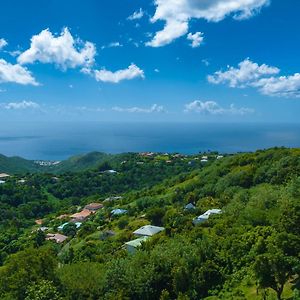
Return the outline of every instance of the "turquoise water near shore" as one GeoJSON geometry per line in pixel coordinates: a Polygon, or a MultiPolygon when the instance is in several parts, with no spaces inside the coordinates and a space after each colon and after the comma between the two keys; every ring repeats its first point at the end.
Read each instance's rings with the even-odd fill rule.
{"type": "Polygon", "coordinates": [[[60,160],[65,159],[73,155],[95,151],[111,153],[150,151],[159,152],[178,152],[186,154],[192,154],[209,150],[218,151],[222,153],[232,153],[258,150],[277,146],[294,147],[300,147],[300,124],[238,124],[166,123],[99,123],[95,122],[71,123],[13,123],[0,126],[0,153],[9,156],[17,155],[29,159],[60,160]]]}

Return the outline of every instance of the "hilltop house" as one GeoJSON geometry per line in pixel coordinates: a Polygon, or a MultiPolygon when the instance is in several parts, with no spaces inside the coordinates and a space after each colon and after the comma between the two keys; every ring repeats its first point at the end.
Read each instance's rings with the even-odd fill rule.
{"type": "Polygon", "coordinates": [[[136,236],[144,237],[146,236],[150,237],[166,229],[164,227],[160,227],[151,225],[145,225],[133,232],[136,236]]]}
{"type": "Polygon", "coordinates": [[[204,222],[208,220],[211,215],[216,214],[220,214],[223,212],[219,209],[212,209],[205,212],[205,213],[197,217],[193,220],[193,224],[196,225],[204,222]]]}
{"type": "Polygon", "coordinates": [[[46,235],[46,240],[51,240],[56,242],[57,243],[63,243],[68,237],[64,235],[56,233],[57,234],[52,234],[50,233],[46,235]]]}
{"type": "Polygon", "coordinates": [[[75,222],[74,223],[78,222],[82,222],[86,220],[92,213],[90,210],[85,209],[80,212],[74,214],[70,216],[71,218],[71,222],[75,222]]]}
{"type": "Polygon", "coordinates": [[[196,208],[194,204],[190,203],[188,203],[185,207],[184,209],[187,210],[195,210],[196,208]]]}
{"type": "Polygon", "coordinates": [[[139,248],[142,244],[144,242],[149,238],[148,236],[144,236],[139,238],[138,238],[134,240],[127,242],[124,244],[124,248],[130,253],[132,254],[136,252],[137,248],[139,248]]]}
{"type": "Polygon", "coordinates": [[[103,208],[103,204],[99,203],[91,203],[87,205],[83,208],[86,210],[88,210],[92,212],[95,212],[100,209],[103,208]]]}

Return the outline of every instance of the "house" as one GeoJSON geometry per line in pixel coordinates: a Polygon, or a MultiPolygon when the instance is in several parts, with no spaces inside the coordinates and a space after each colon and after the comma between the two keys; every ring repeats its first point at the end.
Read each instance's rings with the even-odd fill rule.
{"type": "Polygon", "coordinates": [[[88,210],[92,212],[95,212],[100,209],[103,208],[103,204],[101,203],[91,203],[87,205],[83,208],[86,210],[88,210]]]}
{"type": "Polygon", "coordinates": [[[104,173],[111,174],[115,174],[118,172],[114,170],[107,170],[105,171],[104,172],[104,173]]]}
{"type": "Polygon", "coordinates": [[[154,235],[166,229],[164,227],[160,227],[151,225],[145,225],[133,232],[136,236],[147,236],[149,237],[154,235]]]}
{"type": "Polygon", "coordinates": [[[205,213],[197,217],[193,220],[193,224],[196,225],[204,222],[208,220],[211,215],[216,214],[220,214],[223,212],[219,209],[212,209],[205,212],[205,213]]]}
{"type": "Polygon", "coordinates": [[[74,223],[78,222],[82,222],[86,220],[92,213],[90,210],[87,210],[85,209],[80,212],[74,214],[70,216],[71,218],[71,222],[75,222],[74,223]]]}
{"type": "Polygon", "coordinates": [[[196,208],[194,204],[190,203],[188,203],[185,207],[184,209],[187,210],[195,210],[196,208]]]}
{"type": "Polygon", "coordinates": [[[11,176],[8,174],[4,173],[0,173],[0,180],[2,180],[2,181],[7,179],[11,176]]]}
{"type": "MultiPolygon", "coordinates": [[[[63,230],[65,226],[69,224],[69,222],[67,222],[61,225],[57,228],[60,232],[61,231],[63,230]]],[[[74,224],[76,225],[76,229],[81,228],[79,227],[83,224],[80,222],[75,222],[74,224]]]]}
{"type": "Polygon", "coordinates": [[[106,198],[103,202],[111,202],[116,200],[120,200],[123,198],[120,196],[114,196],[106,198]]]}
{"type": "Polygon", "coordinates": [[[217,158],[217,160],[221,159],[225,156],[219,155],[218,155],[217,158]]]}
{"type": "Polygon", "coordinates": [[[58,233],[54,234],[50,233],[46,235],[46,240],[51,240],[56,242],[57,243],[63,243],[68,237],[64,235],[58,233]]]}
{"type": "Polygon", "coordinates": [[[114,216],[123,215],[121,214],[126,214],[127,212],[127,210],[123,209],[115,209],[111,211],[111,215],[114,216]]]}
{"type": "Polygon", "coordinates": [[[6,181],[0,180],[0,184],[4,184],[5,182],[6,181]]]}
{"type": "Polygon", "coordinates": [[[208,161],[208,159],[201,159],[201,163],[207,163],[208,161]]]}
{"type": "Polygon", "coordinates": [[[128,252],[132,254],[136,252],[139,247],[141,247],[142,243],[146,241],[149,237],[148,236],[144,236],[139,238],[138,238],[134,240],[127,242],[124,244],[124,247],[128,252]]]}
{"type": "Polygon", "coordinates": [[[25,179],[21,179],[17,181],[19,182],[18,183],[22,184],[26,183],[26,180],[25,179]]]}

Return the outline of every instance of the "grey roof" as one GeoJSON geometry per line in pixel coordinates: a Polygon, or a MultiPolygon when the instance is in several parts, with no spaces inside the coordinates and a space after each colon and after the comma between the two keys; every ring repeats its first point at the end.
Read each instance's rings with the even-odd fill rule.
{"type": "Polygon", "coordinates": [[[188,203],[185,207],[185,209],[189,210],[190,209],[195,209],[196,208],[194,204],[190,203],[188,203]]]}
{"type": "Polygon", "coordinates": [[[164,230],[166,228],[162,227],[154,226],[150,225],[147,225],[143,226],[137,230],[133,232],[134,234],[144,236],[152,236],[164,230]]]}

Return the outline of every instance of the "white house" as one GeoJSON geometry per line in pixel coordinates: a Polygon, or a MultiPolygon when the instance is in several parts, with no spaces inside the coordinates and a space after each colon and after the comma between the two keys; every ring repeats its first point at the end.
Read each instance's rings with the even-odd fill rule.
{"type": "Polygon", "coordinates": [[[145,225],[133,232],[136,236],[147,236],[149,237],[154,235],[166,229],[164,227],[160,227],[151,225],[145,225]]]}
{"type": "Polygon", "coordinates": [[[208,220],[211,215],[216,214],[220,214],[223,212],[219,209],[212,209],[205,212],[205,213],[197,217],[193,220],[193,224],[196,225],[204,222],[208,220]]]}

